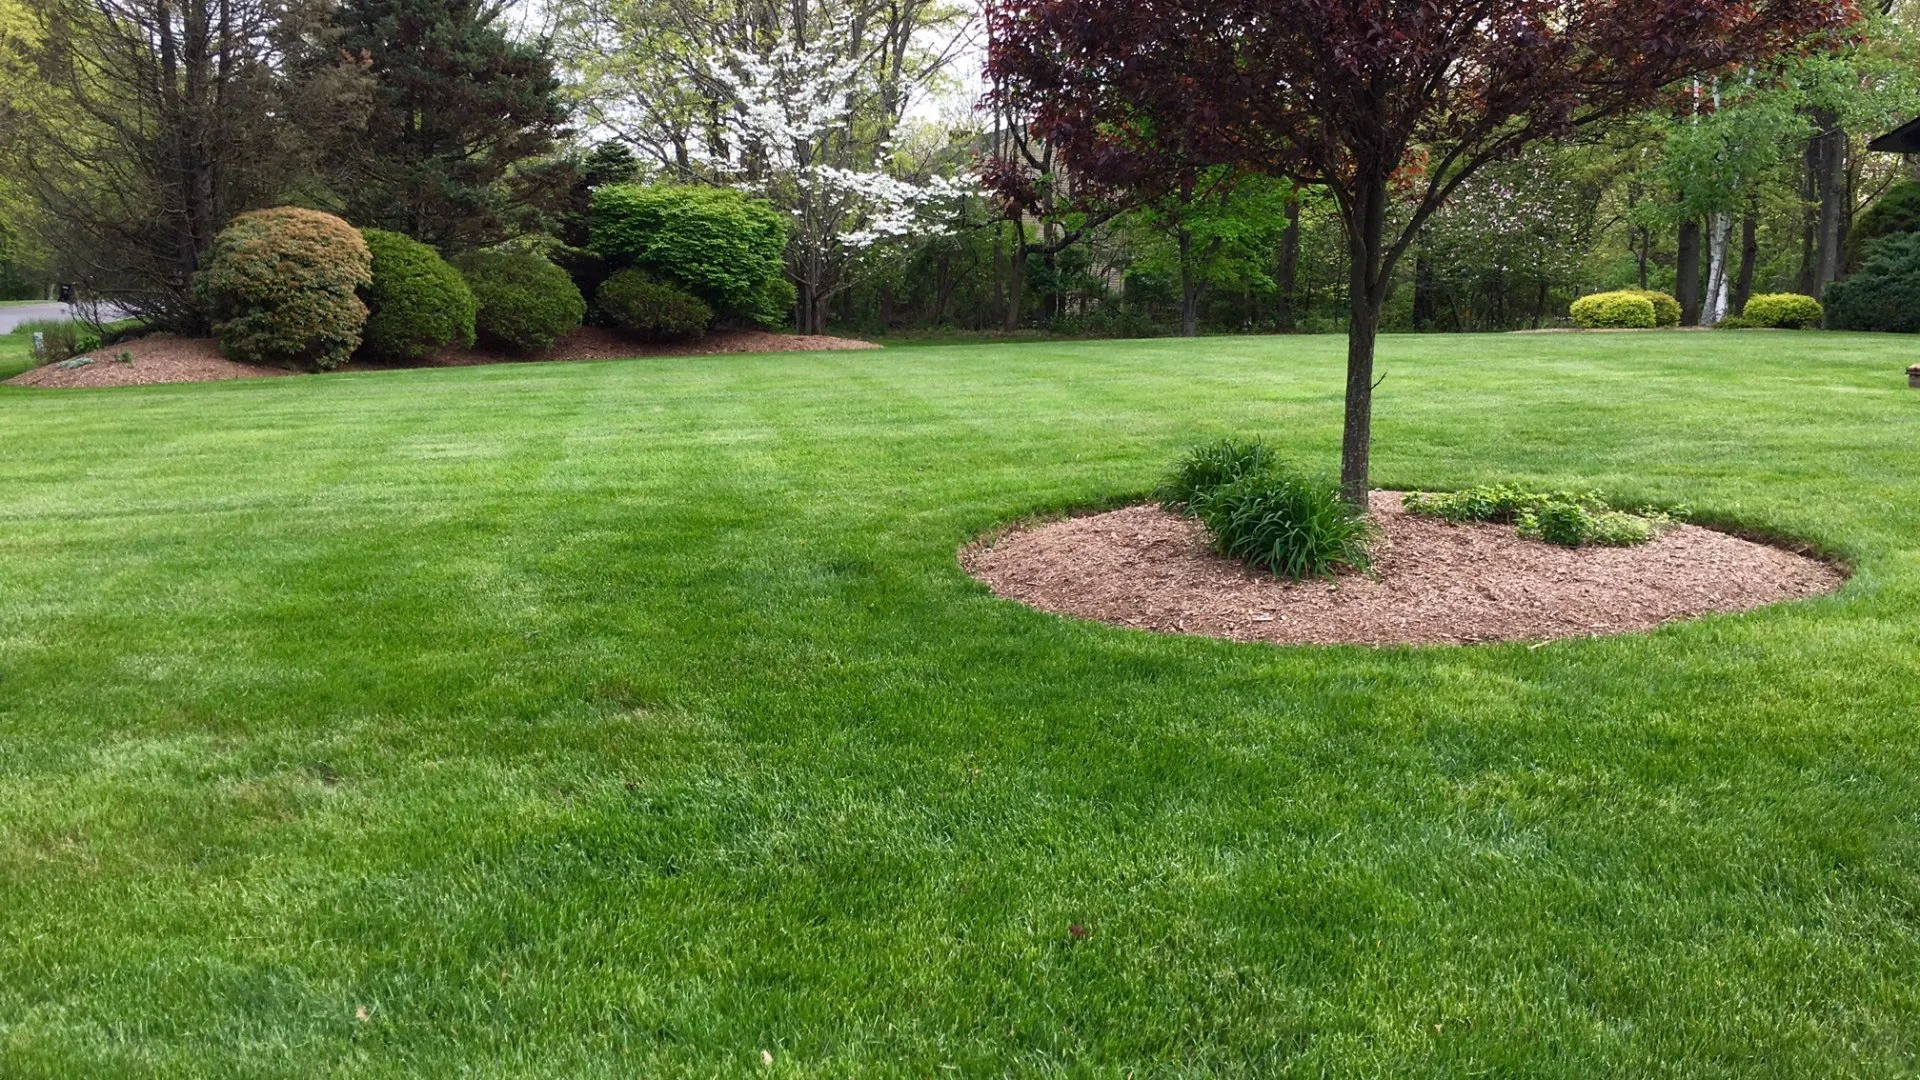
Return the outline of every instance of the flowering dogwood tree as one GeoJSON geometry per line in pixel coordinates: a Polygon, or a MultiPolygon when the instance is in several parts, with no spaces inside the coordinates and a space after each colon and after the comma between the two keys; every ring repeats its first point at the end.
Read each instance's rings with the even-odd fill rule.
{"type": "Polygon", "coordinates": [[[788,265],[799,294],[798,319],[800,333],[823,333],[828,301],[858,281],[862,267],[876,249],[891,242],[943,232],[956,202],[974,188],[970,181],[935,175],[915,180],[899,178],[878,167],[857,167],[842,151],[850,139],[862,99],[877,93],[871,67],[843,40],[851,33],[845,23],[834,23],[804,46],[795,35],[763,53],[735,49],[710,58],[706,79],[727,105],[708,145],[695,159],[708,170],[789,210],[794,228],[788,265]]]}

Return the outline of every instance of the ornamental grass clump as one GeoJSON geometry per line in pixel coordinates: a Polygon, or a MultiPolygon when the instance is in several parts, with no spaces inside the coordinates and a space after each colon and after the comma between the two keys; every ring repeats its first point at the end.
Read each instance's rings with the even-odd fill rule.
{"type": "Polygon", "coordinates": [[[1261,441],[1224,439],[1191,450],[1156,490],[1163,508],[1193,516],[1203,524],[1216,551],[1276,575],[1297,579],[1332,576],[1340,569],[1366,570],[1375,529],[1366,516],[1342,500],[1337,484],[1301,475],[1261,441]]]}

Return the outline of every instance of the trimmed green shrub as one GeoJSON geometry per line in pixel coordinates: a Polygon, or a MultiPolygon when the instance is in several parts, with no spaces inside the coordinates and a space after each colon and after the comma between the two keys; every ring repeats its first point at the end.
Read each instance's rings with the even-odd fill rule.
{"type": "Polygon", "coordinates": [[[1341,568],[1364,570],[1369,566],[1374,529],[1367,516],[1344,501],[1335,482],[1306,478],[1282,464],[1275,463],[1195,496],[1189,508],[1205,527],[1216,551],[1278,576],[1294,578],[1330,577],[1341,568]]]}
{"type": "Polygon", "coordinates": [[[1824,319],[1824,311],[1819,301],[1805,295],[1793,293],[1755,295],[1749,299],[1740,317],[1744,323],[1754,327],[1785,329],[1807,329],[1820,327],[1824,319]]]}
{"type": "Polygon", "coordinates": [[[584,298],[565,271],[542,256],[524,253],[485,251],[462,256],[455,264],[467,281],[476,303],[476,333],[481,340],[521,353],[536,353],[551,348],[561,336],[580,326],[587,310],[584,298]]]}
{"type": "Polygon", "coordinates": [[[1635,290],[1621,290],[1626,294],[1645,298],[1652,304],[1655,312],[1655,328],[1679,327],[1681,321],[1682,311],[1679,301],[1672,295],[1652,290],[1635,290]]]}
{"type": "Polygon", "coordinates": [[[85,324],[66,319],[38,319],[19,322],[9,331],[10,335],[29,338],[36,333],[41,334],[45,352],[35,357],[36,362],[43,364],[57,362],[92,351],[103,344],[101,334],[85,324]]]}
{"type": "MultiPolygon", "coordinates": [[[[784,254],[789,230],[785,219],[768,204],[725,188],[621,184],[599,187],[592,193],[590,216],[590,246],[615,268],[639,267],[696,295],[721,316],[764,320],[769,313],[769,282],[784,280],[784,254]]],[[[784,320],[790,303],[776,313],[784,320]]]]}
{"type": "Polygon", "coordinates": [[[341,218],[316,211],[283,206],[239,215],[216,237],[204,269],[194,277],[194,291],[206,309],[225,355],[240,362],[312,367],[323,370],[343,364],[359,345],[368,309],[357,293],[372,282],[371,256],[361,235],[341,218]]]}
{"type": "Polygon", "coordinates": [[[475,342],[475,299],[464,278],[431,247],[396,232],[367,228],[361,231],[372,257],[372,282],[360,292],[369,312],[361,346],[367,354],[384,360],[416,361],[450,344],[471,345],[475,342]]]}
{"type": "Polygon", "coordinates": [[[1263,472],[1282,466],[1283,462],[1277,453],[1259,439],[1242,440],[1226,438],[1190,449],[1155,489],[1155,497],[1163,509],[1174,512],[1192,512],[1192,505],[1199,496],[1229,484],[1247,475],[1263,472]]]}
{"type": "Polygon", "coordinates": [[[704,335],[713,318],[713,312],[702,300],[675,286],[658,280],[642,270],[630,268],[614,274],[603,283],[596,298],[596,305],[609,324],[622,331],[648,341],[696,341],[704,335]]]}
{"type": "Polygon", "coordinates": [[[1872,255],[1882,238],[1920,231],[1920,182],[1906,181],[1895,185],[1856,217],[1846,242],[1847,265],[1850,273],[1861,268],[1872,255]]]}
{"type": "Polygon", "coordinates": [[[1826,324],[1830,329],[1911,333],[1920,332],[1920,233],[1887,236],[1877,243],[1872,254],[1858,272],[1846,280],[1829,285],[1824,297],[1826,324]]]}
{"type": "Polygon", "coordinates": [[[1485,485],[1451,493],[1410,492],[1403,498],[1403,507],[1409,513],[1442,519],[1456,524],[1470,521],[1516,524],[1519,535],[1565,546],[1631,546],[1649,541],[1674,522],[1675,514],[1649,507],[1632,514],[1608,508],[1596,493],[1533,492],[1510,485],[1485,485]]]}
{"type": "Polygon", "coordinates": [[[1651,329],[1657,325],[1656,309],[1652,300],[1635,292],[1607,292],[1582,297],[1571,303],[1570,314],[1576,326],[1588,329],[1651,329]]]}

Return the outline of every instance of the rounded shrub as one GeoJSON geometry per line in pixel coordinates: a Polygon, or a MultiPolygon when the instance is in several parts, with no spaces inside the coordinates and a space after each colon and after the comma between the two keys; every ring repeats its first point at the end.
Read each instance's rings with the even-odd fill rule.
{"type": "Polygon", "coordinates": [[[1831,329],[1920,333],[1920,232],[1885,237],[1876,244],[1872,255],[1854,276],[1829,286],[1824,296],[1827,327],[1831,329]]]}
{"type": "Polygon", "coordinates": [[[697,297],[675,286],[656,279],[644,271],[630,268],[614,274],[602,284],[596,298],[596,306],[609,324],[622,331],[646,341],[687,341],[701,338],[714,318],[711,308],[697,297]]]}
{"type": "Polygon", "coordinates": [[[537,254],[491,251],[468,254],[456,263],[472,292],[476,305],[476,333],[481,340],[521,353],[535,353],[551,348],[561,336],[580,326],[587,309],[581,293],[564,270],[537,254]]]}
{"type": "Polygon", "coordinates": [[[368,312],[358,293],[372,282],[372,259],[363,237],[345,221],[328,213],[284,207],[241,214],[217,235],[204,268],[194,279],[194,290],[211,321],[225,355],[247,363],[307,366],[323,370],[343,364],[359,345],[368,312]]]}
{"type": "Polygon", "coordinates": [[[1651,329],[1657,325],[1656,306],[1647,297],[1636,292],[1608,292],[1581,297],[1571,304],[1570,314],[1576,326],[1588,329],[1651,329]]]}
{"type": "Polygon", "coordinates": [[[1820,328],[1824,319],[1824,310],[1819,301],[1805,295],[1793,293],[1755,295],[1749,299],[1740,317],[1742,323],[1750,327],[1788,329],[1820,328]]]}
{"type": "Polygon", "coordinates": [[[372,256],[372,282],[360,292],[369,312],[363,335],[363,351],[376,358],[399,361],[418,360],[450,344],[471,345],[475,342],[475,299],[464,278],[431,247],[396,232],[367,228],[361,233],[372,256]]]}
{"type": "Polygon", "coordinates": [[[1197,495],[1189,506],[1207,530],[1216,551],[1277,575],[1293,578],[1330,577],[1340,568],[1364,569],[1370,564],[1370,545],[1375,531],[1368,518],[1343,500],[1335,483],[1307,478],[1282,465],[1274,464],[1197,495]]]}
{"type": "MultiPolygon", "coordinates": [[[[768,314],[770,281],[784,280],[784,254],[789,231],[786,220],[769,204],[729,189],[693,186],[618,184],[594,189],[589,216],[590,246],[615,268],[638,267],[703,299],[720,316],[762,320],[768,314]]],[[[786,308],[775,313],[784,320],[786,308]]]]}
{"type": "Polygon", "coordinates": [[[1646,298],[1653,306],[1655,314],[1655,328],[1679,327],[1681,321],[1682,311],[1679,301],[1672,295],[1653,290],[1636,290],[1622,290],[1627,294],[1646,298]]]}

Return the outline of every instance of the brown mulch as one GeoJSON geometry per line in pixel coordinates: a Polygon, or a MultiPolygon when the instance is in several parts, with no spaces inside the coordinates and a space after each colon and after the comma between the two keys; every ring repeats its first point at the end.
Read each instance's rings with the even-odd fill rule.
{"type": "Polygon", "coordinates": [[[1142,629],[1283,644],[1450,644],[1577,637],[1634,632],[1714,612],[1733,612],[1838,590],[1846,576],[1834,565],[1702,527],[1679,526],[1638,547],[1573,549],[1520,538],[1510,525],[1450,524],[1404,513],[1399,493],[1375,492],[1372,511],[1381,531],[1371,575],[1346,574],[1332,581],[1280,581],[1211,552],[1198,522],[1150,506],[1022,527],[962,550],[962,565],[997,594],[1054,613],[1142,629]]]}
{"type": "MultiPolygon", "coordinates": [[[[536,362],[702,355],[853,350],[881,348],[871,342],[826,336],[803,336],[762,331],[722,330],[710,333],[697,343],[653,344],[635,342],[603,327],[583,327],[562,338],[552,350],[527,356],[506,355],[481,348],[449,348],[412,366],[431,367],[467,366],[508,362],[536,362]]],[[[375,363],[353,362],[340,370],[379,370],[391,366],[375,363]]]]}
{"type": "Polygon", "coordinates": [[[58,363],[39,366],[7,380],[10,385],[55,388],[98,387],[213,381],[277,376],[295,374],[286,370],[238,363],[223,356],[213,340],[156,334],[100,349],[86,355],[92,362],[81,367],[63,368],[58,363]]]}

